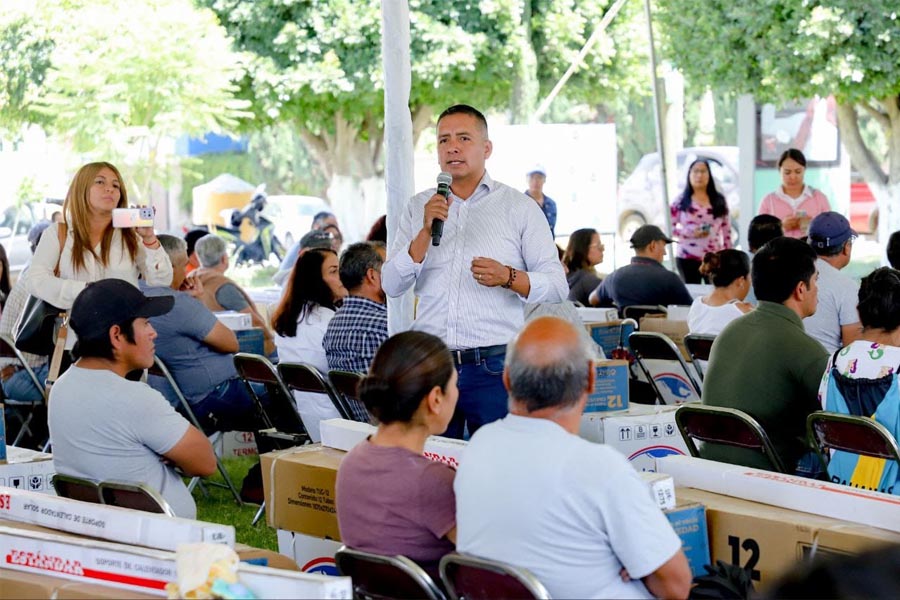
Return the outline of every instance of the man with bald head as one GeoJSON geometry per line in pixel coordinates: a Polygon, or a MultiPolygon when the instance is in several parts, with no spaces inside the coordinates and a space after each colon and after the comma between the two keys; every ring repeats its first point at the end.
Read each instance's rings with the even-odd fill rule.
{"type": "Polygon", "coordinates": [[[463,552],[528,568],[547,588],[551,597],[568,598],[658,597],[687,598],[692,577],[679,539],[626,458],[605,445],[588,442],[577,435],[587,398],[594,385],[593,351],[570,323],[555,317],[541,317],[529,322],[507,348],[503,382],[510,395],[509,416],[480,428],[472,438],[454,482],[457,507],[457,550],[463,552]]]}

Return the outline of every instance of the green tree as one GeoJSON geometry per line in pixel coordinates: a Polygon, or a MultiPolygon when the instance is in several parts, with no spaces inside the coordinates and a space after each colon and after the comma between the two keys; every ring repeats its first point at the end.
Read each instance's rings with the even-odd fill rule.
{"type": "MultiPolygon", "coordinates": [[[[284,120],[296,126],[329,183],[328,197],[342,214],[359,213],[360,197],[371,207],[383,190],[383,81],[381,57],[381,16],[379,0],[258,0],[251,3],[240,0],[197,0],[217,12],[239,50],[251,53],[247,76],[242,83],[243,97],[252,100],[257,120],[251,125],[284,120]]],[[[534,107],[539,81],[542,91],[549,91],[577,54],[611,1],[579,0],[556,2],[545,0],[409,0],[410,12],[412,76],[410,102],[415,137],[432,123],[435,112],[454,102],[466,102],[486,110],[513,111],[523,119],[534,107]]],[[[566,95],[595,104],[627,94],[636,86],[622,83],[623,77],[632,78],[632,63],[620,58],[634,54],[627,39],[603,40],[588,56],[587,63],[565,88],[566,95]]],[[[631,26],[625,18],[614,30],[621,31],[631,26]]]]}
{"type": "MultiPolygon", "coordinates": [[[[31,36],[32,45],[42,49],[52,39],[49,65],[39,86],[35,86],[18,117],[25,123],[41,122],[50,133],[70,142],[74,150],[89,159],[100,158],[117,162],[133,183],[129,188],[136,201],[147,200],[153,182],[165,181],[173,164],[171,152],[164,151],[164,145],[179,135],[234,130],[248,103],[233,97],[241,70],[239,56],[232,51],[228,38],[211,11],[196,8],[189,0],[147,0],[128,4],[113,0],[47,0],[33,5],[29,25],[36,33],[31,36]]],[[[0,31],[0,40],[13,31],[7,27],[0,31]]]]}
{"type": "Polygon", "coordinates": [[[53,49],[53,43],[39,25],[29,18],[23,5],[11,4],[4,10],[0,9],[0,88],[0,130],[13,138],[19,134],[22,124],[39,120],[39,116],[34,111],[34,104],[40,93],[40,89],[50,65],[50,56],[53,49]]]}
{"type": "Polygon", "coordinates": [[[777,102],[832,94],[837,102],[837,119],[843,142],[856,169],[862,174],[878,200],[881,216],[880,233],[900,228],[900,44],[900,8],[894,0],[818,0],[813,2],[790,0],[766,0],[739,3],[723,0],[658,0],[661,21],[664,25],[667,52],[689,79],[720,90],[753,94],[757,100],[777,102]],[[861,134],[860,115],[869,115],[882,128],[887,144],[886,153],[871,145],[873,136],[861,134]]]}

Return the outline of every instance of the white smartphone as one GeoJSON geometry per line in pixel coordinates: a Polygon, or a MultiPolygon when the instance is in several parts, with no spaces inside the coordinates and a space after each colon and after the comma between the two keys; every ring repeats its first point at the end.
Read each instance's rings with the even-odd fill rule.
{"type": "Polygon", "coordinates": [[[113,209],[112,221],[113,227],[118,228],[152,227],[154,220],[154,212],[152,207],[125,208],[117,208],[113,209]]]}

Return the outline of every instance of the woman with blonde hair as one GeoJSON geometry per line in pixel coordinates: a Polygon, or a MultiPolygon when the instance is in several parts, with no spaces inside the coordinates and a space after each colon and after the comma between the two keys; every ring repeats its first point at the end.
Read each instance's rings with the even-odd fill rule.
{"type": "Polygon", "coordinates": [[[173,274],[172,265],[151,227],[125,228],[114,228],[112,221],[113,209],[128,207],[127,191],[120,173],[111,163],[96,162],[84,165],[79,169],[70,185],[63,207],[64,223],[53,223],[41,238],[26,276],[26,286],[30,293],[61,309],[70,309],[77,296],[88,283],[108,278],[122,279],[136,286],[140,276],[151,286],[170,286],[173,274]]]}

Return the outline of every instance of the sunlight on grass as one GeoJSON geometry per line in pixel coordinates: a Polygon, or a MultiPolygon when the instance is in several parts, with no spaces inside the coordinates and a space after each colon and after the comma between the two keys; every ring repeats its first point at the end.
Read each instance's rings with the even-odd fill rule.
{"type": "MultiPolygon", "coordinates": [[[[197,507],[197,520],[231,525],[235,526],[237,542],[260,548],[277,551],[276,531],[267,525],[264,516],[256,526],[251,526],[251,522],[259,507],[255,504],[245,504],[239,508],[228,489],[205,485],[208,496],[204,496],[199,487],[194,490],[193,494],[197,507]]],[[[223,462],[236,487],[240,490],[241,484],[250,467],[259,462],[256,456],[225,458],[223,462]]],[[[223,482],[221,475],[217,472],[210,479],[214,481],[223,482]]]]}

